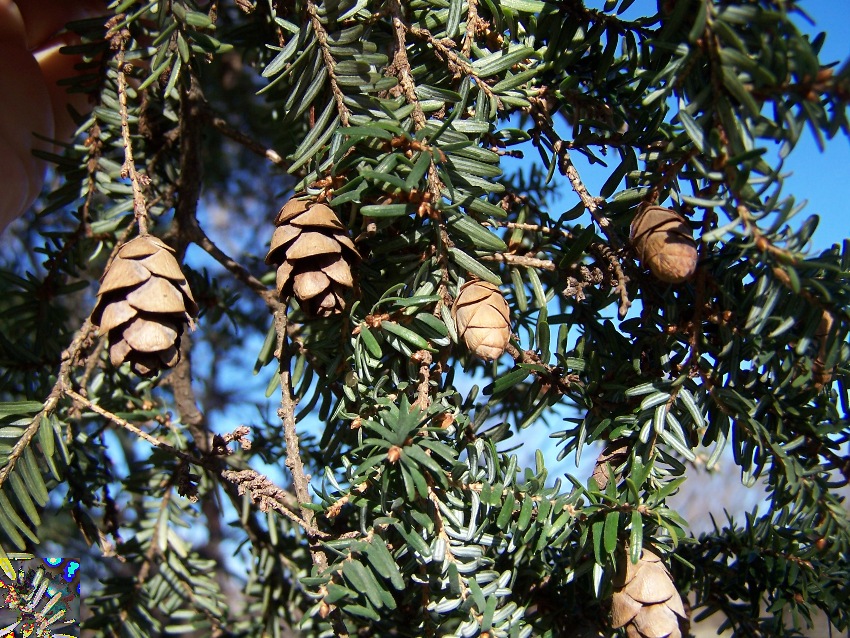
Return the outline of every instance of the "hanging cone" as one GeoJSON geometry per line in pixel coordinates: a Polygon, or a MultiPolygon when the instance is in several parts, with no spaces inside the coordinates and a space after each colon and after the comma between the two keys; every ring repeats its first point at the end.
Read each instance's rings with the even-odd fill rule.
{"type": "Polygon", "coordinates": [[[637,564],[633,564],[627,554],[622,557],[614,584],[615,589],[612,601],[612,625],[614,629],[625,627],[628,638],[681,638],[683,634],[683,627],[687,622],[687,616],[680,595],[676,589],[669,572],[659,556],[645,548],[637,564]]]}
{"type": "Polygon", "coordinates": [[[272,238],[270,250],[265,263],[277,265],[277,290],[282,299],[294,295],[303,309],[310,315],[326,317],[342,312],[346,306],[346,298],[354,286],[350,265],[360,257],[345,228],[330,208],[323,204],[315,204],[304,200],[292,199],[283,206],[275,220],[277,227],[272,238]]]}
{"type": "Polygon", "coordinates": [[[697,248],[690,228],[682,216],[673,210],[657,206],[651,206],[640,210],[631,225],[631,240],[641,264],[649,268],[655,277],[662,281],[670,283],[680,283],[690,279],[695,271],[698,257],[697,248]]]}
{"type": "Polygon", "coordinates": [[[462,337],[469,350],[482,359],[493,360],[501,356],[505,351],[509,342],[511,332],[510,325],[510,311],[507,303],[498,288],[489,282],[481,281],[471,281],[463,284],[450,312],[456,325],[458,335],[462,337]]]}
{"type": "Polygon", "coordinates": [[[157,238],[150,236],[140,236],[123,245],[102,279],[92,320],[100,329],[101,334],[108,334],[110,361],[116,366],[129,361],[132,370],[142,376],[151,377],[164,368],[174,367],[179,360],[179,340],[187,322],[197,315],[199,310],[171,248],[157,238]]]}

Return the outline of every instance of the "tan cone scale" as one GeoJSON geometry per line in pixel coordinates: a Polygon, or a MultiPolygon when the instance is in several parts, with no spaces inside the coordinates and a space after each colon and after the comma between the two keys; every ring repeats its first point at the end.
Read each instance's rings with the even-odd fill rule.
{"type": "Polygon", "coordinates": [[[649,206],[640,211],[632,222],[631,231],[631,240],[641,264],[649,268],[655,277],[662,281],[670,283],[680,283],[690,279],[695,271],[698,257],[697,248],[690,228],[682,216],[673,210],[657,206],[649,206]]]}
{"type": "Polygon", "coordinates": [[[451,313],[456,325],[458,334],[464,341],[469,350],[479,357],[486,360],[495,360],[505,352],[510,338],[510,312],[507,302],[497,287],[489,282],[481,281],[470,281],[463,285],[452,307],[451,313]]]}
{"type": "Polygon", "coordinates": [[[144,235],[129,241],[120,248],[115,259],[102,277],[96,306],[92,316],[92,322],[100,328],[100,333],[108,335],[110,360],[115,367],[129,361],[132,371],[144,377],[152,376],[162,369],[173,367],[180,360],[179,341],[188,320],[198,315],[198,307],[171,248],[155,237],[144,235]]]}
{"type": "Polygon", "coordinates": [[[283,206],[276,218],[275,223],[277,227],[271,241],[270,251],[266,257],[266,264],[277,264],[277,291],[282,299],[295,295],[304,310],[310,315],[326,317],[342,312],[346,306],[346,296],[355,287],[351,271],[351,264],[360,257],[345,228],[330,207],[298,199],[292,199],[283,206]]]}
{"type": "Polygon", "coordinates": [[[633,564],[628,555],[623,556],[614,584],[615,588],[612,603],[612,628],[625,627],[628,638],[681,638],[683,634],[681,625],[687,618],[681,598],[666,567],[658,555],[644,548],[638,564],[633,564]]]}

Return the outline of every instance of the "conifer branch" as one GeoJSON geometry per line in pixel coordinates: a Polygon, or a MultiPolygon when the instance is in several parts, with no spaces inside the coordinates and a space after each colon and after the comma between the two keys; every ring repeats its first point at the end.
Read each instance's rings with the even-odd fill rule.
{"type": "Polygon", "coordinates": [[[133,192],[134,213],[141,235],[148,235],[148,214],[142,187],[149,183],[149,178],[138,173],[135,166],[129,123],[127,100],[127,84],[125,74],[125,47],[130,35],[126,29],[121,29],[116,32],[113,27],[111,34],[111,47],[119,49],[116,57],[117,73],[117,89],[121,122],[121,133],[123,141],[125,160],[121,170],[121,176],[130,179],[133,192]]]}
{"type": "MultiPolygon", "coordinates": [[[[324,536],[316,528],[314,511],[306,506],[313,501],[309,492],[309,478],[305,473],[295,421],[295,401],[292,394],[290,368],[290,358],[287,341],[287,321],[285,307],[275,313],[275,327],[277,334],[277,348],[275,353],[280,363],[279,369],[281,389],[281,402],[278,414],[284,426],[284,437],[287,453],[285,464],[290,471],[293,481],[293,488],[301,509],[301,516],[305,524],[305,529],[313,542],[324,536]]],[[[325,552],[316,545],[311,544],[310,553],[313,563],[321,574],[328,570],[328,561],[325,552]]],[[[337,607],[336,608],[330,612],[336,635],[344,638],[349,635],[337,607]]]]}
{"type": "MultiPolygon", "coordinates": [[[[300,451],[300,446],[296,429],[295,416],[295,404],[290,385],[289,359],[286,332],[287,322],[284,309],[275,313],[275,326],[277,333],[277,348],[276,355],[280,361],[281,393],[281,404],[278,414],[284,426],[284,436],[287,452],[286,465],[289,469],[293,479],[293,488],[301,508],[301,514],[309,529],[315,530],[315,519],[313,511],[305,505],[312,501],[309,491],[309,478],[305,473],[300,451]]],[[[315,564],[323,571],[327,568],[327,560],[323,551],[317,550],[312,553],[315,564]]]]}
{"type": "Polygon", "coordinates": [[[550,260],[546,260],[528,256],[509,253],[493,253],[495,254],[479,257],[483,261],[491,261],[539,269],[549,271],[555,271],[557,268],[554,262],[550,260]]]}
{"type": "Polygon", "coordinates": [[[284,161],[278,152],[273,149],[268,148],[247,134],[235,128],[223,116],[213,113],[210,106],[205,104],[205,108],[201,110],[201,116],[214,128],[222,134],[248,149],[258,155],[267,159],[275,165],[283,165],[284,161]]]}
{"type": "Polygon", "coordinates": [[[413,108],[413,116],[414,126],[417,131],[425,127],[426,121],[420,102],[417,96],[407,52],[406,30],[410,28],[405,22],[401,5],[399,0],[388,0],[392,17],[394,41],[394,51],[391,69],[398,79],[404,95],[407,101],[413,108]]]}
{"type": "Polygon", "coordinates": [[[206,234],[195,219],[186,230],[188,238],[204,250],[240,281],[257,294],[269,308],[273,312],[279,311],[282,305],[276,293],[251,274],[244,266],[222,251],[206,234]]]}
{"type": "Polygon", "coordinates": [[[437,40],[429,30],[409,25],[404,26],[411,34],[428,42],[441,57],[445,58],[450,72],[454,74],[464,74],[474,79],[476,86],[490,98],[496,100],[497,108],[502,109],[504,105],[484,79],[480,77],[474,67],[466,60],[460,57],[447,43],[455,44],[451,41],[437,40]]]}
{"type": "Polygon", "coordinates": [[[131,423],[106,409],[94,403],[89,399],[78,393],[70,387],[66,387],[63,391],[64,394],[73,400],[82,407],[91,411],[105,418],[114,424],[126,430],[155,447],[159,448],[176,456],[181,459],[197,465],[204,465],[204,461],[192,455],[182,451],[167,443],[157,438],[150,435],[131,423]]]}
{"type": "Polygon", "coordinates": [[[345,97],[338,84],[336,73],[336,64],[329,47],[328,42],[328,35],[319,17],[316,4],[313,0],[307,0],[306,5],[307,15],[309,16],[311,25],[318,41],[326,71],[327,71],[331,89],[335,101],[341,124],[345,127],[349,127],[350,111],[344,101],[345,97]]]}
{"type": "Polygon", "coordinates": [[[529,111],[539,132],[545,133],[559,158],[558,167],[562,175],[567,177],[582,203],[605,234],[614,248],[618,248],[623,244],[613,230],[608,219],[600,213],[600,201],[589,193],[571,159],[567,145],[563,141],[554,129],[544,99],[537,96],[529,99],[532,105],[529,111]]]}
{"type": "Polygon", "coordinates": [[[466,27],[461,49],[461,54],[468,59],[470,55],[471,45],[475,37],[478,30],[484,22],[479,16],[478,11],[478,0],[468,0],[467,7],[467,20],[466,27]]]}

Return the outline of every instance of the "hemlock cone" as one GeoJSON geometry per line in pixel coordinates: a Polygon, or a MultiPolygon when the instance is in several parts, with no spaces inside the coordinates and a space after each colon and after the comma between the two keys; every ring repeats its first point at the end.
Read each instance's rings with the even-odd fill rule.
{"type": "Polygon", "coordinates": [[[612,628],[625,627],[629,638],[680,638],[683,634],[680,624],[686,617],[682,600],[672,580],[670,573],[658,555],[644,548],[641,557],[635,565],[627,554],[622,554],[616,578],[613,583],[615,588],[612,601],[612,628]]]}
{"type": "Polygon", "coordinates": [[[156,237],[144,235],[129,241],[120,248],[115,259],[103,275],[92,320],[100,329],[101,334],[108,334],[110,361],[117,367],[127,360],[136,374],[148,377],[177,364],[180,358],[179,341],[188,320],[198,315],[198,308],[191,291],[171,248],[156,237]]]}
{"type": "Polygon", "coordinates": [[[354,287],[350,264],[360,257],[346,230],[332,209],[323,204],[314,204],[306,200],[291,199],[282,208],[275,219],[276,229],[272,238],[270,250],[266,257],[266,263],[278,265],[276,278],[278,295],[283,299],[294,294],[305,311],[310,315],[325,317],[342,312],[346,307],[346,297],[354,287]]]}
{"type": "Polygon", "coordinates": [[[657,206],[649,206],[639,211],[632,223],[631,230],[632,243],[641,264],[650,269],[655,277],[662,281],[670,283],[680,283],[689,279],[695,271],[698,257],[697,249],[690,228],[682,216],[673,210],[657,206]]]}
{"type": "Polygon", "coordinates": [[[496,359],[504,353],[510,340],[510,309],[502,294],[496,286],[486,281],[469,281],[463,285],[452,307],[451,313],[457,327],[458,334],[464,341],[469,350],[482,359],[496,359]]]}

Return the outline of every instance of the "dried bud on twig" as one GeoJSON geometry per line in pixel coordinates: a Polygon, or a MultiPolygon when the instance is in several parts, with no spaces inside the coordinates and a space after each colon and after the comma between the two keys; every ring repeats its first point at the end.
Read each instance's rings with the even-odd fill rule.
{"type": "Polygon", "coordinates": [[[625,627],[628,638],[679,638],[683,635],[682,625],[687,619],[682,600],[673,582],[670,574],[658,555],[647,549],[643,549],[641,557],[637,564],[633,564],[628,554],[622,556],[617,575],[614,582],[615,589],[612,602],[612,628],[625,627]]]}
{"type": "Polygon", "coordinates": [[[283,206],[275,221],[276,228],[266,260],[267,264],[277,264],[277,290],[282,299],[294,294],[303,308],[308,314],[325,317],[342,312],[346,306],[345,296],[354,286],[350,265],[359,255],[345,228],[332,210],[327,205],[292,199],[283,206]]]}
{"type": "Polygon", "coordinates": [[[650,206],[639,211],[631,225],[631,240],[641,264],[650,269],[655,277],[662,281],[672,283],[680,283],[690,278],[695,271],[698,257],[697,248],[690,228],[682,216],[673,210],[657,206],[650,206]]]}
{"type": "Polygon", "coordinates": [[[102,278],[98,295],[99,299],[92,315],[92,322],[101,328],[99,332],[108,334],[110,360],[116,367],[128,360],[133,371],[142,376],[152,376],[163,368],[172,367],[180,360],[179,340],[187,322],[197,315],[199,309],[171,248],[155,237],[143,235],[124,244],[102,278]]]}
{"type": "Polygon", "coordinates": [[[509,342],[511,332],[510,325],[510,311],[507,303],[498,288],[489,282],[481,281],[470,281],[463,285],[453,305],[451,313],[457,327],[458,336],[462,337],[470,351],[484,359],[496,359],[504,353],[509,342]]]}
{"type": "Polygon", "coordinates": [[[832,366],[826,367],[827,349],[827,341],[834,322],[832,314],[827,310],[823,310],[821,319],[818,327],[815,333],[815,337],[818,342],[818,353],[813,362],[812,369],[815,388],[819,391],[832,380],[833,372],[832,366]]]}
{"type": "Polygon", "coordinates": [[[630,442],[628,438],[621,438],[607,443],[597,459],[591,476],[596,480],[599,491],[604,491],[611,479],[618,480],[618,476],[610,476],[609,467],[613,471],[625,462],[629,455],[630,449],[630,442]]]}

